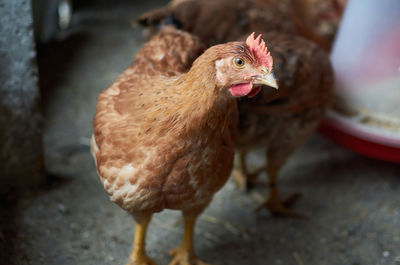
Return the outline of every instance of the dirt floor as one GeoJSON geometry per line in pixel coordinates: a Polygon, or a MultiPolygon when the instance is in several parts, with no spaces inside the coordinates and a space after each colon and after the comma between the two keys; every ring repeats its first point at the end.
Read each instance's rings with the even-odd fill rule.
{"type": "MultiPolygon", "coordinates": [[[[46,169],[49,177],[46,187],[28,197],[2,198],[2,204],[0,243],[3,256],[0,264],[104,265],[124,264],[129,256],[134,230],[134,221],[127,213],[111,202],[99,182],[89,148],[89,139],[91,134],[97,94],[108,86],[129,64],[143,41],[140,29],[132,28],[129,19],[154,6],[154,2],[144,1],[126,2],[83,8],[75,12],[72,28],[58,41],[40,48],[40,66],[45,118],[46,169]]],[[[303,195],[295,207],[297,211],[306,214],[306,218],[279,218],[272,216],[265,210],[255,211],[262,198],[266,196],[266,188],[261,186],[246,194],[238,190],[232,180],[218,193],[210,206],[200,218],[197,226],[195,243],[198,256],[210,263],[220,265],[400,265],[400,166],[367,158],[347,150],[330,142],[316,133],[299,149],[282,171],[279,179],[283,196],[297,191],[303,195]]],[[[154,216],[149,229],[147,247],[149,255],[160,265],[166,265],[170,261],[169,250],[180,242],[182,227],[179,212],[165,211],[154,216]]],[[[256,168],[263,163],[262,151],[252,154],[248,161],[256,168]]],[[[259,179],[267,181],[264,173],[259,179]]]]}

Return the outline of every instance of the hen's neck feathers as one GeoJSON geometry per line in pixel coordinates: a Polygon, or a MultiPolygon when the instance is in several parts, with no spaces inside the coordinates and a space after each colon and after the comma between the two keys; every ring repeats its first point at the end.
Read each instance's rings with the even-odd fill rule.
{"type": "Polygon", "coordinates": [[[226,127],[229,122],[231,113],[236,107],[236,100],[230,95],[228,90],[218,86],[216,80],[216,76],[215,61],[227,55],[230,50],[227,44],[212,47],[208,50],[194,62],[189,72],[178,77],[164,79],[163,89],[157,91],[159,98],[156,103],[150,105],[146,112],[147,119],[149,123],[148,126],[162,130],[174,131],[175,130],[180,133],[197,128],[206,126],[211,127],[215,127],[219,126],[226,127]],[[160,126],[153,124],[158,122],[160,126]]]}

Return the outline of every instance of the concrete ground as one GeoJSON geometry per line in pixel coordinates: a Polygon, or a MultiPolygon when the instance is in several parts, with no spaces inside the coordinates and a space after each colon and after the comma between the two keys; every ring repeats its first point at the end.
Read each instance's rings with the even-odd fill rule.
{"type": "MultiPolygon", "coordinates": [[[[89,148],[89,138],[91,134],[97,94],[104,89],[127,67],[142,44],[141,30],[131,27],[128,20],[156,5],[148,1],[125,1],[96,7],[78,10],[71,29],[61,40],[40,48],[41,83],[44,97],[46,165],[49,181],[42,190],[27,197],[2,199],[2,209],[0,241],[3,256],[1,264],[17,264],[92,265],[124,264],[129,256],[134,230],[134,221],[127,213],[111,202],[99,182],[89,148]]],[[[266,188],[261,186],[247,194],[239,191],[231,181],[218,193],[210,206],[201,217],[197,225],[195,245],[198,256],[204,260],[216,265],[400,265],[400,166],[367,158],[337,146],[318,134],[314,134],[296,153],[281,172],[279,180],[282,194],[287,195],[296,191],[303,195],[295,206],[295,210],[307,214],[306,218],[295,219],[273,217],[265,210],[255,211],[262,197],[266,195],[266,188]]],[[[160,265],[166,265],[170,261],[169,250],[180,242],[182,227],[179,212],[165,211],[154,216],[149,229],[147,245],[148,254],[160,265]]],[[[263,162],[261,151],[252,154],[249,161],[255,168],[263,162]]],[[[259,177],[266,180],[265,173],[259,177]]]]}

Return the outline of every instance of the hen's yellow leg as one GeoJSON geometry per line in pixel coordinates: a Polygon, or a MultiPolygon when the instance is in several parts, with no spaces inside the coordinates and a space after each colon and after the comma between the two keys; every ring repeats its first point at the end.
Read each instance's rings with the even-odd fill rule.
{"type": "Polygon", "coordinates": [[[235,166],[232,173],[234,177],[234,179],[239,188],[244,191],[247,190],[247,175],[246,177],[247,172],[245,160],[246,158],[246,151],[240,150],[238,151],[237,152],[237,156],[238,156],[235,162],[235,166]]]}
{"type": "Polygon", "coordinates": [[[147,227],[151,219],[151,215],[150,215],[143,217],[139,218],[135,218],[136,223],[135,226],[135,230],[133,246],[131,254],[128,263],[125,265],[155,265],[154,261],[149,258],[146,254],[145,249],[145,241],[147,229],[147,227]]]}
{"type": "Polygon", "coordinates": [[[187,214],[183,213],[185,228],[183,239],[181,245],[177,247],[170,251],[170,255],[174,257],[169,265],[209,265],[203,262],[197,258],[194,252],[193,245],[193,239],[195,223],[198,215],[187,214]]]}
{"type": "Polygon", "coordinates": [[[257,180],[256,178],[261,172],[265,170],[265,168],[263,167],[257,170],[253,173],[248,173],[246,163],[247,150],[238,150],[237,152],[238,158],[235,162],[235,168],[234,168],[232,173],[234,177],[234,179],[236,183],[241,190],[246,191],[250,189],[257,184],[257,180]]]}
{"type": "Polygon", "coordinates": [[[277,181],[277,176],[280,168],[272,163],[268,163],[267,167],[267,171],[269,180],[269,195],[267,200],[264,205],[272,214],[283,216],[294,216],[298,217],[302,215],[294,211],[289,208],[301,195],[296,193],[288,197],[287,199],[283,200],[280,199],[278,190],[277,181]]]}

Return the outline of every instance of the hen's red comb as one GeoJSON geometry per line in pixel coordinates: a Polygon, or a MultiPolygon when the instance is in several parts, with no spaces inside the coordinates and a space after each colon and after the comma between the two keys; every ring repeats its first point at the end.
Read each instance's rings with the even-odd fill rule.
{"type": "Polygon", "coordinates": [[[260,62],[263,65],[267,67],[267,69],[271,69],[273,64],[273,59],[268,50],[264,41],[265,40],[261,40],[261,34],[256,38],[255,39],[255,34],[254,32],[247,38],[246,43],[250,50],[254,55],[260,62]]]}

